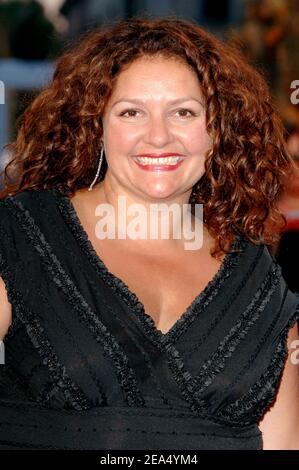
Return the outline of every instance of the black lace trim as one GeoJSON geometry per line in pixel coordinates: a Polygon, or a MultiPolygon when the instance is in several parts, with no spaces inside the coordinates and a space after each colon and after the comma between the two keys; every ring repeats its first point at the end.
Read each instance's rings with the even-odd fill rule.
{"type": "MultiPolygon", "coordinates": [[[[145,363],[149,370],[151,376],[156,386],[156,388],[162,400],[163,404],[167,405],[169,408],[173,408],[160,385],[157,378],[155,373],[149,356],[145,350],[144,350],[128,329],[128,335],[130,336],[130,340],[135,346],[139,351],[139,352],[144,358],[145,363]]],[[[40,193],[35,190],[32,196],[38,204],[40,209],[45,215],[48,219],[50,223],[54,226],[56,222],[51,216],[51,213],[45,209],[44,202],[40,197],[40,193]]],[[[73,254],[72,250],[67,243],[66,245],[62,234],[59,229],[61,227],[57,227],[56,235],[57,235],[61,243],[65,245],[66,251],[72,258],[73,254]]],[[[102,397],[104,396],[104,392],[103,392],[99,382],[91,371],[89,371],[100,390],[102,397]]],[[[125,325],[120,317],[113,315],[119,324],[121,329],[125,329],[125,325]]],[[[76,261],[79,268],[83,271],[83,267],[81,263],[81,258],[79,257],[76,261]]],[[[89,279],[89,283],[93,285],[96,292],[97,288],[96,283],[91,279],[89,279]]],[[[106,406],[107,397],[102,401],[101,406],[106,406]]],[[[84,360],[83,356],[81,360],[84,360]]],[[[76,347],[75,343],[73,346],[76,347]]],[[[67,331],[64,332],[67,334],[67,331]]]]}
{"type": "Polygon", "coordinates": [[[222,283],[230,276],[232,271],[238,263],[239,256],[249,243],[239,235],[236,236],[232,244],[230,252],[227,253],[219,270],[201,293],[193,300],[189,306],[167,333],[163,334],[156,326],[152,317],[145,312],[144,306],[135,293],[131,291],[127,285],[119,278],[111,273],[94,249],[69,197],[62,194],[56,189],[52,188],[51,190],[54,195],[58,206],[72,232],[75,236],[81,247],[94,267],[96,271],[116,293],[132,310],[140,321],[149,337],[156,345],[158,340],[163,343],[167,343],[171,341],[175,342],[180,335],[190,326],[198,314],[198,306],[203,310],[217,294],[222,283]],[[240,250],[236,252],[232,250],[240,250]]]}
{"type": "Polygon", "coordinates": [[[44,267],[51,275],[52,280],[63,293],[71,305],[79,314],[94,336],[97,342],[101,343],[109,358],[113,360],[116,368],[119,383],[124,392],[126,401],[129,406],[144,406],[144,400],[138,387],[134,371],[130,367],[128,359],[121,347],[105,326],[87,303],[70,278],[63,269],[60,262],[52,251],[50,246],[29,212],[20,201],[13,197],[9,197],[3,201],[7,206],[11,208],[13,215],[39,255],[44,267]]]}
{"type": "Polygon", "coordinates": [[[162,387],[159,382],[159,380],[154,370],[151,359],[149,355],[146,351],[136,340],[134,336],[126,326],[121,317],[115,316],[116,319],[122,329],[127,329],[127,334],[129,337],[131,342],[135,345],[136,349],[138,349],[139,353],[143,358],[145,363],[148,368],[151,377],[156,387],[157,392],[159,395],[164,405],[171,409],[174,409],[173,405],[171,404],[170,399],[166,397],[162,387]]]}
{"type": "Polygon", "coordinates": [[[166,336],[166,341],[176,342],[179,337],[188,329],[199,315],[204,312],[213,299],[218,295],[222,286],[227,279],[230,278],[233,272],[239,265],[240,259],[248,246],[248,241],[237,234],[232,244],[231,249],[225,256],[219,269],[212,279],[211,279],[203,290],[191,303],[183,314],[177,321],[166,336]]]}
{"type": "Polygon", "coordinates": [[[257,251],[257,253],[249,267],[249,268],[242,278],[240,283],[236,289],[234,290],[224,306],[216,315],[214,319],[211,323],[207,330],[200,338],[196,344],[185,350],[184,358],[190,358],[191,356],[199,351],[203,344],[209,337],[213,332],[219,324],[219,322],[224,320],[226,315],[230,313],[230,307],[239,296],[242,290],[247,283],[252,274],[256,268],[264,249],[263,245],[260,245],[257,251]]]}
{"type": "MultiPolygon", "coordinates": [[[[5,284],[7,296],[7,298],[12,307],[12,320],[7,332],[3,340],[6,341],[14,335],[16,328],[18,324],[18,318],[17,313],[14,308],[18,306],[18,302],[15,295],[14,282],[13,276],[11,271],[8,267],[7,260],[3,256],[0,252],[0,274],[5,284]]],[[[2,240],[9,240],[9,236],[3,227],[0,224],[0,236],[2,240]]]]}
{"type": "MultiPolygon", "coordinates": [[[[289,330],[299,319],[299,294],[298,296],[298,303],[293,314],[289,319],[286,325],[280,335],[280,340],[277,346],[273,357],[269,366],[256,383],[242,397],[226,407],[219,413],[223,418],[228,420],[233,423],[235,422],[241,425],[251,425],[260,420],[267,409],[273,402],[276,396],[287,357],[288,353],[287,341],[289,330]]],[[[271,324],[265,336],[270,333],[281,312],[281,309],[271,324]]],[[[288,287],[285,288],[284,299],[286,296],[288,287]]]]}
{"type": "MultiPolygon", "coordinates": [[[[258,355],[264,346],[264,345],[271,333],[274,329],[277,322],[279,320],[287,292],[286,288],[284,295],[280,308],[275,315],[272,320],[266,331],[255,348],[253,352],[246,363],[240,371],[235,377],[233,381],[226,386],[223,390],[224,397],[228,394],[228,390],[233,388],[235,385],[241,381],[243,377],[251,368],[258,355]]],[[[277,277],[279,278],[281,275],[281,268],[277,265],[277,277]]],[[[221,410],[222,416],[226,415],[227,406],[224,410],[221,410]]],[[[228,416],[229,414],[229,408],[228,409],[228,416]]],[[[232,403],[229,407],[234,404],[232,403]]],[[[239,403],[239,401],[236,402],[239,403]]]]}
{"type": "MultiPolygon", "coordinates": [[[[214,277],[196,299],[192,303],[182,317],[168,333],[164,335],[157,329],[151,317],[145,313],[143,305],[125,283],[110,272],[95,251],[83,227],[69,198],[60,194],[54,189],[53,192],[59,207],[68,225],[96,270],[104,279],[136,313],[144,327],[146,332],[152,341],[161,352],[167,354],[169,366],[171,371],[184,399],[189,403],[190,409],[198,415],[203,416],[207,416],[203,408],[204,402],[199,398],[194,396],[194,389],[197,384],[196,381],[186,369],[183,361],[178,351],[170,341],[170,337],[176,333],[177,338],[179,334],[179,324],[182,328],[189,315],[189,326],[196,315],[194,307],[202,301],[204,309],[217,293],[221,285],[237,265],[240,257],[243,252],[248,245],[248,242],[237,235],[219,270],[214,277]]],[[[216,422],[223,423],[222,419],[212,418],[216,422]]]]}
{"type": "MultiPolygon", "coordinates": [[[[9,288],[9,298],[13,305],[15,314],[13,321],[23,324],[32,343],[39,355],[43,360],[43,364],[47,366],[54,384],[63,391],[65,397],[72,407],[77,410],[86,409],[90,407],[85,397],[79,388],[73,383],[60,363],[49,342],[42,327],[38,321],[36,316],[26,308],[24,306],[22,298],[19,292],[13,287],[12,280],[5,261],[0,254],[1,266],[1,270],[2,274],[6,280],[9,288]]],[[[7,334],[3,341],[6,342],[10,339],[11,334],[7,334]]],[[[44,405],[44,402],[40,402],[44,405]]]]}
{"type": "Polygon", "coordinates": [[[228,360],[233,354],[240,343],[246,336],[249,332],[251,327],[257,322],[261,314],[270,300],[276,288],[279,278],[277,275],[277,266],[275,266],[270,269],[249,305],[247,307],[241,314],[238,320],[220,343],[216,351],[203,365],[200,372],[195,378],[199,386],[194,391],[195,396],[200,396],[207,387],[212,383],[215,376],[223,370],[228,360]]]}
{"type": "MultiPolygon", "coordinates": [[[[107,406],[107,397],[100,381],[95,373],[91,368],[85,356],[67,327],[64,320],[59,313],[53,311],[61,330],[69,339],[72,346],[77,352],[84,364],[92,380],[98,389],[99,395],[97,398],[97,402],[96,406],[107,406]]],[[[32,191],[32,196],[39,208],[41,214],[42,212],[51,225],[56,227],[56,235],[64,248],[66,253],[72,258],[73,256],[73,252],[69,245],[65,244],[65,240],[61,231],[61,226],[57,226],[57,221],[51,216],[51,212],[45,206],[43,198],[40,195],[40,191],[32,191]]],[[[47,300],[41,289],[36,293],[44,303],[47,304],[47,300]]],[[[79,258],[76,260],[76,264],[83,273],[84,270],[79,258]]],[[[46,396],[50,396],[56,392],[50,390],[45,392],[46,396]]],[[[91,279],[89,282],[93,284],[96,291],[96,285],[91,279]]],[[[34,280],[32,280],[33,284],[34,280]]]]}
{"type": "MultiPolygon", "coordinates": [[[[167,353],[170,367],[185,399],[190,404],[191,410],[202,417],[206,417],[212,421],[218,423],[231,423],[231,419],[227,419],[227,415],[211,416],[204,410],[204,402],[194,395],[194,389],[198,384],[186,369],[179,353],[173,345],[167,341],[168,337],[167,335],[160,336],[158,329],[156,336],[150,328],[149,333],[161,352],[167,353]]],[[[59,262],[45,240],[43,235],[35,224],[29,213],[22,205],[19,201],[12,200],[15,207],[14,215],[26,233],[28,237],[33,243],[34,248],[39,252],[40,256],[44,258],[44,262],[48,270],[53,274],[54,282],[62,288],[65,282],[68,297],[70,300],[72,288],[70,279],[65,279],[63,275],[65,274],[63,270],[59,270],[61,267],[59,262]],[[55,270],[51,269],[54,260],[55,270]],[[26,217],[22,218],[25,212],[26,217]],[[21,210],[23,214],[19,213],[21,210]]],[[[237,257],[233,251],[227,254],[222,266],[212,281],[208,285],[198,298],[203,297],[205,292],[210,284],[215,284],[215,279],[221,277],[220,273],[229,275],[224,267],[226,262],[231,259],[232,263],[231,268],[236,264],[240,254],[239,251],[237,257]]],[[[285,336],[280,342],[277,349],[277,354],[272,362],[279,363],[282,368],[285,360],[286,350],[286,346],[287,326],[285,336]]],[[[128,295],[133,303],[139,300],[128,288],[121,280],[121,288],[126,287],[128,295]]],[[[104,270],[116,288],[117,284],[117,278],[110,274],[103,263],[104,270]]],[[[149,316],[149,322],[145,321],[147,316],[144,311],[145,315],[143,319],[149,326],[154,324],[153,320],[149,316]]],[[[18,300],[12,291],[11,296],[16,306],[18,304],[18,300]]],[[[17,309],[19,318],[22,318],[23,314],[27,316],[27,312],[22,312],[17,309]]],[[[289,322],[290,324],[298,319],[298,313],[296,309],[296,315],[289,322]]],[[[94,251],[96,257],[95,259],[98,267],[102,264],[94,251]]],[[[39,353],[45,352],[44,344],[41,344],[39,353]]],[[[267,371],[270,377],[273,376],[273,371],[269,372],[271,368],[271,365],[267,371]]],[[[275,397],[276,390],[272,389],[273,397],[275,397]]],[[[243,241],[243,247],[245,247],[247,242],[243,241]]],[[[241,424],[239,419],[236,422],[237,425],[241,424]]],[[[30,327],[36,326],[33,321],[30,327]]],[[[39,331],[43,335],[42,340],[44,337],[44,331],[39,331]]],[[[241,241],[238,237],[235,242],[241,241]]],[[[135,402],[133,406],[137,406],[135,402]]],[[[142,401],[142,406],[145,404],[142,401]]],[[[277,377],[279,378],[279,372],[277,377]]],[[[252,424],[250,420],[249,424],[252,424]]]]}
{"type": "Polygon", "coordinates": [[[51,189],[54,195],[58,206],[72,232],[75,236],[81,247],[96,270],[108,284],[111,287],[118,293],[122,290],[122,298],[128,306],[136,310],[142,308],[142,305],[134,293],[130,291],[127,285],[117,277],[111,274],[103,262],[98,256],[93,247],[78,217],[73,205],[68,197],[60,193],[55,189],[51,189]]]}
{"type": "Polygon", "coordinates": [[[13,337],[17,327],[19,321],[16,308],[18,304],[13,287],[13,278],[9,270],[6,262],[0,252],[0,274],[4,282],[6,288],[7,298],[12,307],[12,320],[7,331],[3,340],[4,344],[8,340],[13,337]]]}
{"type": "MultiPolygon", "coordinates": [[[[36,316],[33,316],[32,312],[29,313],[28,309],[22,311],[18,308],[20,317],[26,329],[28,335],[33,345],[36,349],[43,360],[43,365],[46,365],[50,372],[54,385],[50,384],[52,392],[61,388],[67,401],[73,408],[80,411],[90,408],[90,404],[81,390],[74,383],[67,374],[64,366],[59,362],[58,358],[45,334],[44,329],[38,321],[36,316]]],[[[47,403],[46,399],[51,397],[44,394],[42,394],[35,399],[43,405],[47,403]]]]}
{"type": "MultiPolygon", "coordinates": [[[[222,367],[218,371],[218,366],[212,360],[210,366],[214,366],[209,369],[204,370],[202,376],[192,377],[190,373],[185,369],[184,363],[179,353],[171,343],[167,343],[162,350],[166,350],[169,358],[169,366],[173,373],[174,378],[178,385],[184,398],[189,404],[191,410],[199,416],[209,416],[209,415],[205,401],[201,396],[201,392],[210,384],[216,374],[221,371],[222,367]],[[200,382],[201,388],[197,389],[200,382]]],[[[238,327],[235,333],[235,327],[230,331],[234,333],[233,338],[235,342],[232,346],[228,341],[230,334],[228,334],[224,343],[225,345],[227,342],[227,352],[223,362],[231,355],[242,338],[243,331],[238,327]]],[[[226,420],[221,416],[213,416],[213,421],[223,424],[226,420]]],[[[222,348],[222,344],[220,344],[218,353],[222,348]]],[[[259,316],[260,312],[255,315],[259,316]]]]}

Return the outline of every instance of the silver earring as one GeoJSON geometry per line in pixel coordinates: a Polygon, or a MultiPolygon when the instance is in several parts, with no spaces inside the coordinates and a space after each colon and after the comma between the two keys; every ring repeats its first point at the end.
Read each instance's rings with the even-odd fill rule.
{"type": "Polygon", "coordinates": [[[99,161],[99,162],[96,174],[94,179],[88,189],[88,191],[91,191],[99,176],[103,159],[103,155],[104,149],[102,145],[99,161]]]}

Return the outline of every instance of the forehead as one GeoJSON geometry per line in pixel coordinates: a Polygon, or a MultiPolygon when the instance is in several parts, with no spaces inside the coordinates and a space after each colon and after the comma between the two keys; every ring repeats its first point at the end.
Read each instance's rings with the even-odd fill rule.
{"type": "Polygon", "coordinates": [[[161,72],[174,71],[181,74],[190,74],[196,76],[196,74],[192,67],[181,57],[173,57],[175,56],[166,57],[159,55],[155,55],[153,56],[143,56],[136,59],[130,63],[123,66],[117,77],[118,79],[122,76],[127,76],[137,72],[141,74],[143,73],[146,75],[152,75],[157,71],[161,72]]]}
{"type": "Polygon", "coordinates": [[[126,65],[120,71],[115,80],[112,93],[111,98],[118,99],[125,94],[128,95],[132,93],[142,95],[159,95],[168,94],[176,96],[181,93],[188,94],[191,92],[201,96],[201,87],[196,73],[190,65],[185,62],[182,58],[166,57],[152,56],[154,57],[141,57],[126,65]]]}

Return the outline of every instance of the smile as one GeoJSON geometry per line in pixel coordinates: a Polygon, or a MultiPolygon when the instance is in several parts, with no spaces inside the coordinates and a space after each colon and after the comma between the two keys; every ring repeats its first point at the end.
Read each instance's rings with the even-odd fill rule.
{"type": "Polygon", "coordinates": [[[165,157],[156,158],[152,157],[136,157],[138,156],[132,158],[139,168],[146,171],[152,171],[156,172],[167,171],[173,171],[180,167],[186,157],[177,156],[165,157]]]}
{"type": "Polygon", "coordinates": [[[178,156],[176,157],[166,157],[158,158],[138,157],[134,157],[134,158],[139,164],[144,165],[151,165],[155,166],[160,165],[176,165],[179,161],[183,160],[183,158],[178,156]]]}
{"type": "Polygon", "coordinates": [[[181,157],[163,157],[159,158],[143,157],[134,157],[134,161],[135,160],[142,165],[156,165],[154,166],[161,165],[175,165],[180,161],[184,159],[181,157]]]}

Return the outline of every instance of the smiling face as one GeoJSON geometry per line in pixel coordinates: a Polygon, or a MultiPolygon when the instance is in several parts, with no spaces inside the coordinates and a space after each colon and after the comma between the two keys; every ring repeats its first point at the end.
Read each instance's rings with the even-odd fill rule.
{"type": "Polygon", "coordinates": [[[117,192],[131,194],[133,198],[158,202],[182,198],[188,201],[192,186],[204,175],[204,159],[206,151],[211,148],[212,142],[206,131],[206,120],[204,103],[198,79],[194,71],[186,64],[180,61],[156,56],[139,58],[122,71],[117,78],[113,92],[105,109],[103,117],[103,141],[108,166],[104,181],[117,192]],[[154,154],[159,155],[165,153],[179,154],[183,157],[178,161],[155,161],[155,165],[148,165],[155,160],[139,160],[135,157],[141,154],[154,154]]]}

